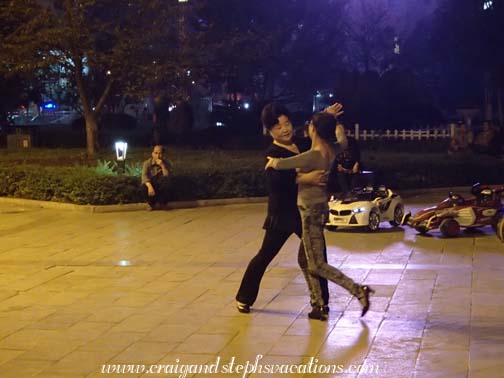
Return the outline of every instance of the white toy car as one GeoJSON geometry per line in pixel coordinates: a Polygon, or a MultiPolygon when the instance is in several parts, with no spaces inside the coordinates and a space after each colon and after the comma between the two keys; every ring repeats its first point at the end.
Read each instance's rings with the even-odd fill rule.
{"type": "Polygon", "coordinates": [[[380,222],[385,221],[389,221],[392,226],[397,226],[401,224],[404,213],[404,207],[402,199],[398,194],[383,186],[377,188],[371,187],[366,187],[362,189],[356,189],[348,193],[341,198],[335,199],[333,196],[329,202],[329,213],[326,228],[333,231],[339,227],[365,227],[370,231],[375,231],[379,229],[380,222]]]}

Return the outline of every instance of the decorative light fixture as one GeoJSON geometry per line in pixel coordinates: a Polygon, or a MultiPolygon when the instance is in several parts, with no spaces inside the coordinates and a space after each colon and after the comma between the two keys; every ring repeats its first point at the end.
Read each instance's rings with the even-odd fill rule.
{"type": "Polygon", "coordinates": [[[116,141],[115,144],[116,153],[116,157],[118,164],[119,170],[121,174],[125,172],[125,162],[127,154],[127,149],[128,145],[127,142],[120,141],[116,141]]]}

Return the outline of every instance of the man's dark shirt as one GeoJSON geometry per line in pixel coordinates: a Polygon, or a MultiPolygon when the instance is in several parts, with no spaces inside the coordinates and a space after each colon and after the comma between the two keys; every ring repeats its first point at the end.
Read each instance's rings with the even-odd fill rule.
{"type": "Polygon", "coordinates": [[[352,169],[357,161],[359,164],[359,170],[362,170],[362,166],[360,160],[361,157],[359,144],[354,138],[348,137],[348,147],[344,151],[337,155],[332,165],[328,175],[327,189],[328,193],[334,193],[340,191],[341,187],[340,189],[338,182],[338,175],[339,175],[344,173],[339,172],[337,168],[340,163],[344,169],[352,169]]]}
{"type": "Polygon", "coordinates": [[[352,169],[356,162],[360,162],[360,149],[357,141],[349,136],[348,141],[348,147],[341,153],[336,156],[335,164],[341,164],[343,168],[348,169],[352,169]]]}
{"type": "MultiPolygon", "coordinates": [[[[275,170],[269,167],[266,171],[266,183],[269,196],[268,203],[268,213],[263,228],[291,232],[301,232],[301,222],[299,212],[297,206],[297,200],[298,188],[296,182],[297,170],[275,170]]],[[[297,155],[286,149],[272,143],[266,151],[266,156],[277,158],[287,158],[297,155]]]]}

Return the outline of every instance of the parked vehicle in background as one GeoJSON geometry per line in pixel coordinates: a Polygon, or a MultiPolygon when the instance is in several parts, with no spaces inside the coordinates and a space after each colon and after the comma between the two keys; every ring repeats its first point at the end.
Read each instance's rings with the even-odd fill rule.
{"type": "Polygon", "coordinates": [[[439,229],[444,237],[454,237],[458,235],[461,228],[476,228],[490,225],[497,232],[497,236],[502,240],[502,223],[503,213],[502,196],[504,191],[504,187],[498,187],[484,186],[478,183],[474,185],[471,190],[472,197],[468,198],[464,198],[458,194],[450,192],[447,198],[435,206],[424,209],[413,216],[410,214],[406,214],[403,223],[412,227],[420,233],[424,234],[433,229],[439,229]],[[499,237],[499,227],[501,228],[499,237]]]}
{"type": "Polygon", "coordinates": [[[13,126],[24,126],[39,125],[60,124],[69,125],[81,116],[79,113],[74,111],[55,111],[53,112],[47,112],[36,115],[27,115],[23,114],[13,113],[9,115],[9,120],[13,126]]]}
{"type": "Polygon", "coordinates": [[[392,226],[397,226],[401,224],[404,213],[404,207],[402,198],[396,193],[384,186],[375,187],[369,186],[368,187],[355,189],[343,195],[339,198],[332,197],[329,203],[329,216],[326,225],[327,229],[331,230],[335,230],[339,227],[361,227],[365,228],[369,231],[378,231],[381,222],[388,221],[392,226]]]}

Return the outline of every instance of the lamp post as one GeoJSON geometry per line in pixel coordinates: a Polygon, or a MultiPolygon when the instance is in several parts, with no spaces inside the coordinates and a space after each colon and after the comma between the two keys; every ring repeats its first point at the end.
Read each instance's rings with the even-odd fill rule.
{"type": "Polygon", "coordinates": [[[127,154],[127,149],[128,145],[127,142],[120,141],[116,141],[115,144],[116,153],[116,157],[118,164],[119,172],[120,174],[124,174],[125,170],[125,162],[127,154]]]}

